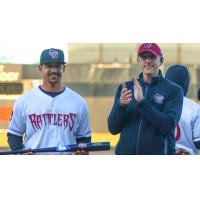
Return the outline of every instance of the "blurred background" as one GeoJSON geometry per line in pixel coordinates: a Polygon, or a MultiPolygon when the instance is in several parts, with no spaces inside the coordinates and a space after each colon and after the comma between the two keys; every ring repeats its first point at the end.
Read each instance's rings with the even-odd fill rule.
{"type": "MultiPolygon", "coordinates": [[[[107,118],[112,107],[116,91],[119,83],[130,79],[132,74],[137,76],[140,72],[137,66],[137,50],[139,46],[139,43],[69,43],[67,44],[62,44],[66,56],[67,64],[65,73],[63,77],[63,83],[80,94],[86,99],[89,108],[93,142],[102,141],[110,141],[112,146],[115,146],[119,136],[113,136],[108,133],[107,124],[107,118]]],[[[12,107],[17,97],[34,87],[41,84],[41,76],[37,68],[41,51],[37,53],[29,52],[32,57],[27,55],[21,55],[19,51],[8,51],[6,48],[0,47],[0,148],[6,148],[8,147],[6,134],[12,107]]],[[[161,69],[164,74],[168,67],[173,64],[182,64],[188,67],[191,77],[190,89],[188,95],[188,97],[197,101],[197,92],[200,85],[200,43],[159,43],[165,59],[161,69]]]]}

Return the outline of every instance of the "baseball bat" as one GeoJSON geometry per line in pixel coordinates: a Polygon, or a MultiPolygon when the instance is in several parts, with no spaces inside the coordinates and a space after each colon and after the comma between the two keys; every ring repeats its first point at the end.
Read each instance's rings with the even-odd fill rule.
{"type": "Polygon", "coordinates": [[[78,150],[95,151],[101,151],[110,150],[110,142],[98,142],[94,143],[82,143],[70,145],[61,146],[57,147],[40,148],[34,149],[25,149],[13,151],[2,151],[1,150],[0,155],[7,155],[18,154],[22,154],[32,152],[32,153],[49,152],[76,152],[78,150]]]}

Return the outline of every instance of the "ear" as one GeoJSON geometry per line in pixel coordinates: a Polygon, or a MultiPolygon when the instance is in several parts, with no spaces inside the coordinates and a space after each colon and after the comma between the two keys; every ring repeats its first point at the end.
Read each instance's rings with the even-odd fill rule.
{"type": "Polygon", "coordinates": [[[41,71],[42,69],[42,65],[38,65],[38,70],[41,71]]]}
{"type": "Polygon", "coordinates": [[[160,58],[161,65],[162,65],[164,61],[164,57],[162,55],[160,58]]]}
{"type": "Polygon", "coordinates": [[[65,67],[66,67],[64,63],[63,68],[63,72],[65,72],[65,67]]]}

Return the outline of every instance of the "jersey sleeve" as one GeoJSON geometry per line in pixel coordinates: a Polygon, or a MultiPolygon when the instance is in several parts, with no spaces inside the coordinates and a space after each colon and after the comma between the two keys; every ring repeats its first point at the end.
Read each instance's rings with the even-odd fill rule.
{"type": "Polygon", "coordinates": [[[19,101],[21,100],[19,98],[15,103],[13,107],[13,109],[9,125],[8,130],[9,133],[17,136],[23,136],[23,134],[25,131],[26,124],[25,120],[23,116],[23,109],[22,111],[23,102],[19,101]]]}
{"type": "Polygon", "coordinates": [[[87,138],[91,137],[91,131],[89,117],[89,112],[87,106],[87,104],[85,103],[82,108],[82,109],[81,113],[82,112],[79,126],[76,133],[76,138],[78,139],[83,138],[87,138]]]}

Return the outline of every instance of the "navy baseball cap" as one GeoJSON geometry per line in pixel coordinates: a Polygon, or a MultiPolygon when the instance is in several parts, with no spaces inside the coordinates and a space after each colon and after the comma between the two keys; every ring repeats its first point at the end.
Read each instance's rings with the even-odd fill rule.
{"type": "Polygon", "coordinates": [[[64,52],[63,51],[59,49],[51,48],[52,49],[47,49],[43,50],[42,54],[41,52],[40,60],[40,64],[44,64],[54,62],[59,63],[63,63],[63,64],[67,63],[63,60],[65,60],[64,56],[64,52]]]}
{"type": "Polygon", "coordinates": [[[182,65],[177,64],[175,65],[170,66],[166,72],[165,77],[167,79],[177,84],[182,87],[182,88],[184,92],[184,96],[186,96],[189,88],[190,80],[190,75],[188,70],[187,67],[182,65]]]}

